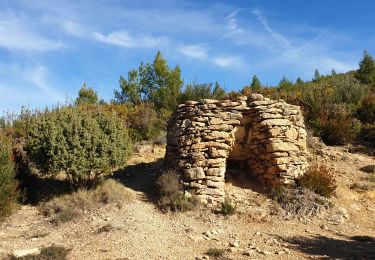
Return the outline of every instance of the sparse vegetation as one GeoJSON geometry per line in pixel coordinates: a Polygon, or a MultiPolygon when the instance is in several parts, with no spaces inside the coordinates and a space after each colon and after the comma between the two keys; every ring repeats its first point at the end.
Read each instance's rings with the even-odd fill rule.
{"type": "Polygon", "coordinates": [[[51,200],[41,204],[40,209],[47,216],[53,216],[53,221],[57,223],[66,222],[78,217],[82,212],[90,210],[101,204],[115,204],[119,207],[123,207],[124,203],[132,200],[134,196],[130,191],[119,183],[113,180],[106,180],[95,189],[89,190],[81,189],[74,193],[51,199],[51,200]]]}
{"type": "Polygon", "coordinates": [[[17,188],[18,184],[15,178],[15,165],[12,159],[12,150],[11,141],[5,136],[0,132],[0,221],[11,213],[15,206],[19,195],[17,188]]]}
{"type": "Polygon", "coordinates": [[[197,197],[193,195],[187,196],[182,192],[182,186],[180,182],[179,177],[175,172],[171,170],[167,170],[158,178],[157,183],[160,195],[159,203],[162,208],[166,210],[177,211],[188,211],[192,210],[196,208],[200,205],[200,201],[197,197]]]}
{"type": "Polygon", "coordinates": [[[321,164],[314,162],[309,168],[305,174],[297,181],[298,185],[302,187],[302,188],[306,188],[322,196],[327,197],[331,197],[336,188],[336,183],[333,175],[329,167],[325,164],[321,164]]]}
{"type": "Polygon", "coordinates": [[[206,251],[206,255],[210,256],[208,257],[213,257],[215,259],[219,259],[223,257],[225,252],[225,250],[220,248],[210,248],[206,251]]]}
{"type": "Polygon", "coordinates": [[[289,214],[296,216],[312,216],[330,207],[331,205],[330,201],[326,198],[322,196],[317,194],[310,190],[301,188],[289,188],[280,186],[274,190],[273,195],[274,199],[288,215],[289,214]]]}
{"type": "Polygon", "coordinates": [[[226,216],[235,214],[236,210],[236,206],[234,202],[228,197],[227,198],[226,196],[221,204],[221,213],[226,216]]]}

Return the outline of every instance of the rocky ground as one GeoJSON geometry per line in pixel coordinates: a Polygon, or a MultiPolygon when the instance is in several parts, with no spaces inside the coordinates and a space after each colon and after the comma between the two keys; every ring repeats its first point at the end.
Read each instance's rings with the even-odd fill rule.
{"type": "Polygon", "coordinates": [[[374,157],[361,153],[350,153],[347,148],[337,147],[319,147],[319,154],[309,158],[325,161],[332,167],[338,186],[333,201],[335,207],[314,217],[291,217],[284,214],[255,181],[240,177],[233,177],[226,183],[226,191],[238,205],[238,214],[227,217],[204,210],[182,213],[173,213],[163,212],[156,206],[155,179],[162,169],[165,148],[161,146],[145,145],[138,148],[138,152],[134,155],[126,169],[115,176],[126,186],[133,190],[137,199],[120,209],[110,204],[86,213],[81,217],[66,223],[55,225],[48,218],[41,214],[36,206],[25,205],[0,225],[0,258],[7,259],[15,250],[32,249],[41,249],[52,246],[62,246],[70,250],[67,259],[214,259],[205,253],[210,249],[223,249],[224,254],[215,259],[374,259],[375,253],[375,191],[360,191],[349,188],[353,183],[360,182],[369,174],[358,170],[363,166],[375,164],[374,157]]]}

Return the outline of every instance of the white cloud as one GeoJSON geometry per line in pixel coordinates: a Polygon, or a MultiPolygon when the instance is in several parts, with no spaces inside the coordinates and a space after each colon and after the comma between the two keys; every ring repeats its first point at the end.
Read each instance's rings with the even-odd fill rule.
{"type": "Polygon", "coordinates": [[[234,56],[217,56],[211,60],[213,64],[223,68],[234,68],[243,67],[244,65],[244,63],[240,57],[234,56]]]}
{"type": "Polygon", "coordinates": [[[104,43],[111,44],[127,48],[158,48],[164,46],[168,43],[168,39],[165,37],[157,37],[150,35],[132,35],[126,31],[116,31],[106,35],[94,31],[93,37],[97,40],[104,43]]]}
{"type": "Polygon", "coordinates": [[[186,45],[179,48],[179,52],[183,54],[184,56],[195,59],[203,60],[207,58],[208,57],[207,52],[207,47],[206,47],[203,45],[186,45]]]}
{"type": "Polygon", "coordinates": [[[27,26],[27,22],[17,18],[13,15],[9,15],[2,13],[4,14],[0,14],[0,47],[10,50],[33,51],[47,51],[56,50],[65,47],[63,43],[59,41],[55,41],[51,40],[46,37],[39,34],[27,26]]]}
{"type": "Polygon", "coordinates": [[[62,22],[61,26],[65,33],[66,33],[69,35],[79,37],[83,37],[86,35],[87,31],[81,24],[70,20],[62,22]]]}

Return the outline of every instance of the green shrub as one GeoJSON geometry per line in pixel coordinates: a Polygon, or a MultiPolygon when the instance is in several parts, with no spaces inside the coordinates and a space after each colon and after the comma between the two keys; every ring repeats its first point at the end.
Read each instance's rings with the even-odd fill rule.
{"type": "Polygon", "coordinates": [[[0,220],[1,220],[12,212],[13,209],[16,204],[19,194],[17,188],[17,182],[15,179],[15,166],[12,160],[12,148],[11,141],[0,132],[0,220]]]}
{"type": "Polygon", "coordinates": [[[66,173],[67,178],[76,186],[90,186],[98,182],[101,178],[110,173],[113,169],[124,165],[131,152],[131,142],[126,128],[122,121],[116,119],[115,115],[101,110],[99,105],[90,110],[83,107],[64,107],[50,111],[46,111],[35,118],[30,126],[28,135],[27,148],[30,158],[43,173],[55,175],[62,171],[66,173]]]}
{"type": "Polygon", "coordinates": [[[305,174],[297,181],[298,185],[304,188],[306,188],[322,196],[326,197],[330,197],[336,189],[336,183],[332,173],[330,169],[327,165],[323,164],[313,163],[309,168],[305,174]]]}
{"type": "Polygon", "coordinates": [[[226,216],[227,215],[231,215],[235,214],[236,210],[236,206],[235,205],[229,197],[225,197],[223,202],[221,204],[221,213],[226,216]]]}
{"type": "Polygon", "coordinates": [[[178,175],[174,171],[168,170],[159,177],[157,181],[157,185],[159,190],[160,196],[159,204],[162,208],[166,210],[177,211],[188,211],[192,210],[196,208],[201,204],[197,197],[193,195],[191,196],[187,196],[183,193],[181,184],[178,175]]]}

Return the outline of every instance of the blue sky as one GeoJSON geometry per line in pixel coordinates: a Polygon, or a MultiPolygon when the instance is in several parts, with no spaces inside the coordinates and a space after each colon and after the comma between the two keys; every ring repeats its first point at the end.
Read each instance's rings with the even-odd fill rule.
{"type": "Polygon", "coordinates": [[[253,74],[257,74],[263,84],[276,85],[284,75],[293,80],[299,76],[306,80],[311,79],[316,68],[322,73],[329,73],[333,67],[339,73],[357,68],[364,49],[375,55],[375,1],[340,1],[336,0],[304,1],[166,1],[66,0],[62,1],[0,0],[0,111],[17,111],[24,105],[32,108],[47,106],[75,98],[83,82],[97,90],[101,98],[109,101],[113,96],[113,90],[119,87],[118,80],[120,75],[127,75],[128,70],[139,67],[140,62],[151,62],[159,49],[171,66],[180,65],[185,83],[196,82],[219,82],[228,90],[238,90],[250,82],[253,74]]]}

